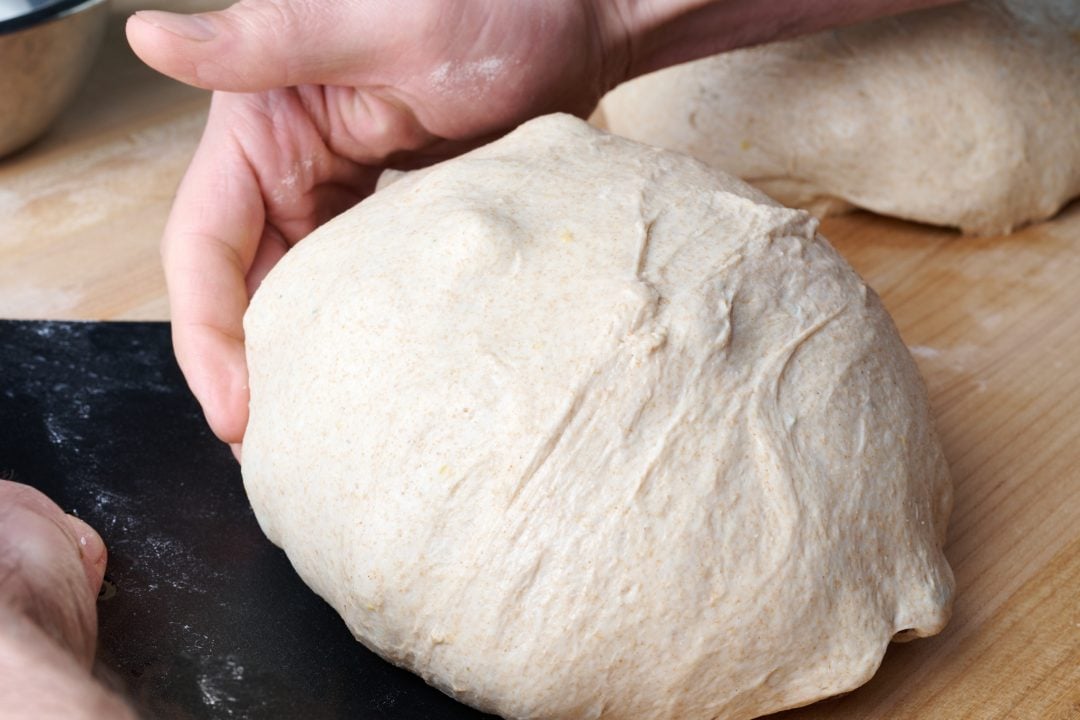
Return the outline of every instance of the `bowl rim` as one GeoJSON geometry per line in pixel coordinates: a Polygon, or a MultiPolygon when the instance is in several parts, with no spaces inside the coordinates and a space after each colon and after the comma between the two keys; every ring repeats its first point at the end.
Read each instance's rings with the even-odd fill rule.
{"type": "Polygon", "coordinates": [[[36,25],[77,13],[89,7],[105,2],[107,0],[57,0],[52,3],[43,7],[33,9],[23,14],[4,20],[0,20],[0,36],[27,29],[36,25]]]}

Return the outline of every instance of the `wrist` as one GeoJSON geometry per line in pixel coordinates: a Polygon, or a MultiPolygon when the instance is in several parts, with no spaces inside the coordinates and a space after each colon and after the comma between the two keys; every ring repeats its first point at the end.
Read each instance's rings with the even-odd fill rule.
{"type": "Polygon", "coordinates": [[[778,0],[767,2],[760,0],[595,0],[599,11],[607,16],[606,26],[616,35],[607,44],[623,54],[623,81],[672,65],[747,46],[791,38],[799,35],[870,20],[879,16],[897,14],[945,3],[949,0],[871,0],[855,3],[845,0],[823,0],[809,4],[803,0],[778,0]]]}
{"type": "Polygon", "coordinates": [[[758,0],[598,0],[610,7],[610,11],[619,18],[625,37],[623,44],[627,49],[626,80],[675,64],[697,59],[725,51],[795,35],[810,14],[816,13],[823,7],[848,0],[828,0],[818,4],[818,10],[805,8],[801,0],[780,0],[776,2],[762,2],[758,0]]]}
{"type": "Polygon", "coordinates": [[[657,2],[650,0],[594,0],[600,9],[607,17],[606,25],[611,38],[606,45],[619,54],[619,64],[623,77],[619,77],[619,83],[650,71],[642,68],[649,68],[663,38],[663,28],[669,25],[681,15],[708,0],[661,0],[657,2]]]}

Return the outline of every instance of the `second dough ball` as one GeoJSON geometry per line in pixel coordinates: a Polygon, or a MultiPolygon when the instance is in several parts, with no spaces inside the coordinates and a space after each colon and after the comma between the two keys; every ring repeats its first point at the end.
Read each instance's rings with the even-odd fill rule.
{"type": "Polygon", "coordinates": [[[827,212],[848,204],[907,219],[960,228],[970,234],[998,234],[1051,216],[1080,191],[1080,4],[1073,0],[987,1],[932,9],[717,56],[654,73],[618,87],[602,101],[607,127],[621,135],[687,153],[751,182],[784,203],[827,212]]]}

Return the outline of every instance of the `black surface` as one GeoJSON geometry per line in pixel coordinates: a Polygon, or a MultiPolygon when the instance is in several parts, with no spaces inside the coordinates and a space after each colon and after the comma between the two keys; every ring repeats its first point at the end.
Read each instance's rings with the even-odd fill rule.
{"type": "Polygon", "coordinates": [[[115,588],[100,599],[99,664],[109,669],[147,718],[486,718],[425,685],[420,679],[384,662],[355,642],[336,613],[300,581],[282,552],[263,538],[243,492],[239,470],[228,449],[212,437],[172,358],[168,326],[161,323],[56,323],[0,321],[0,472],[45,491],[66,510],[83,518],[100,531],[110,551],[106,588],[115,588]]]}

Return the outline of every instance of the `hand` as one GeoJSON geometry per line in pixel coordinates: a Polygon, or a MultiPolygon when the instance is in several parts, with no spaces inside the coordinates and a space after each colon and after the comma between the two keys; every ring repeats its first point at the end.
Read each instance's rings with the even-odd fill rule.
{"type": "Polygon", "coordinates": [[[97,533],[82,521],[64,513],[41,493],[22,485],[0,479],[0,707],[5,718],[130,718],[130,710],[115,696],[93,681],[90,672],[95,650],[97,627],[96,602],[106,563],[106,548],[97,533]]]}
{"type": "Polygon", "coordinates": [[[89,668],[93,660],[97,630],[96,599],[104,574],[106,550],[102,540],[88,524],[64,512],[44,495],[30,487],[0,479],[0,607],[29,619],[65,650],[69,651],[83,666],[89,668]]]}
{"type": "Polygon", "coordinates": [[[225,11],[191,16],[142,11],[131,18],[126,31],[132,48],[147,64],[181,81],[215,91],[205,133],[175,199],[162,244],[178,361],[214,432],[237,449],[247,422],[247,377],[241,321],[251,295],[270,268],[308,232],[369,194],[382,167],[425,165],[490,140],[528,118],[557,110],[587,115],[605,91],[634,75],[724,50],[944,2],[940,0],[828,0],[817,3],[791,0],[386,0],[242,0],[225,11]]]}
{"type": "Polygon", "coordinates": [[[177,359],[215,434],[229,443],[241,442],[247,420],[247,377],[241,321],[251,295],[272,266],[307,233],[368,195],[381,168],[417,166],[454,155],[508,130],[523,119],[558,110],[585,115],[626,70],[619,65],[618,14],[599,15],[589,0],[496,0],[289,2],[282,0],[243,0],[225,11],[192,16],[140,11],[128,21],[127,32],[132,49],[148,64],[180,81],[215,90],[204,135],[176,196],[162,244],[177,359]]]}

